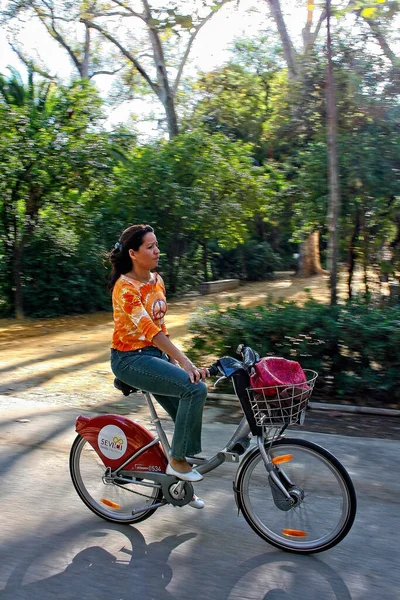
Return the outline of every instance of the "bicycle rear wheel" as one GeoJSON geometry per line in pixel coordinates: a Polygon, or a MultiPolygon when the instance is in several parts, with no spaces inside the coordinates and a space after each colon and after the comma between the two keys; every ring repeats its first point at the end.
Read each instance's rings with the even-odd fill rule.
{"type": "Polygon", "coordinates": [[[163,496],[160,488],[146,486],[135,483],[104,483],[103,479],[106,469],[100,457],[84,437],[78,435],[73,443],[70,454],[70,471],[73,484],[78,494],[85,504],[97,515],[108,521],[127,524],[140,522],[148,518],[155,512],[156,508],[151,508],[154,504],[160,502],[163,496]],[[143,512],[132,515],[132,510],[144,508],[143,512]]]}
{"type": "Polygon", "coordinates": [[[334,546],[344,538],[352,527],[356,512],[356,497],[354,487],[348,473],[337,459],[323,448],[307,440],[287,438],[274,442],[270,450],[270,455],[281,474],[280,479],[291,482],[285,484],[295,503],[290,508],[282,501],[283,497],[271,484],[260,452],[258,448],[249,453],[239,469],[236,480],[236,496],[238,505],[248,523],[258,535],[271,544],[283,550],[298,553],[314,553],[326,550],[334,546]]]}

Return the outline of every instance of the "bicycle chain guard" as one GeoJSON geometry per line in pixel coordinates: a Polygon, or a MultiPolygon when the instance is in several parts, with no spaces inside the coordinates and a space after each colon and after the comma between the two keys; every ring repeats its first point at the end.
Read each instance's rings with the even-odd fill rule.
{"type": "Polygon", "coordinates": [[[171,485],[166,489],[163,485],[163,491],[164,497],[171,505],[178,506],[183,506],[189,503],[193,499],[194,491],[192,484],[189,482],[179,481],[171,485]]]}

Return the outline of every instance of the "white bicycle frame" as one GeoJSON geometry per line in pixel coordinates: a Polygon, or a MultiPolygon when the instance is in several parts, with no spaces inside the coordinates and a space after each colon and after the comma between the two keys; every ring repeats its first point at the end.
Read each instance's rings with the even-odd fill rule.
{"type": "MultiPolygon", "coordinates": [[[[224,448],[209,459],[199,459],[187,457],[188,464],[196,465],[196,469],[199,473],[204,474],[208,473],[227,461],[235,463],[239,463],[240,455],[232,450],[237,442],[244,438],[248,437],[251,432],[246,416],[243,416],[237,428],[229,440],[224,448]]],[[[268,437],[271,442],[281,436],[275,434],[270,439],[265,429],[262,434],[257,437],[258,445],[265,467],[270,476],[278,488],[286,499],[290,500],[291,496],[276,474],[276,470],[269,454],[265,448],[265,441],[268,437]]],[[[170,451],[170,444],[163,428],[152,399],[151,394],[147,392],[143,392],[150,410],[151,421],[155,426],[158,438],[156,438],[161,444],[167,457],[170,451]]],[[[185,482],[181,482],[181,486],[185,482]]]]}
{"type": "MultiPolygon", "coordinates": [[[[229,440],[224,448],[209,459],[200,459],[187,457],[187,461],[191,464],[197,465],[196,470],[202,474],[208,473],[219,466],[226,461],[239,463],[239,454],[230,451],[240,439],[247,437],[250,433],[250,427],[244,415],[237,428],[232,436],[229,440]]],[[[156,440],[160,442],[166,456],[168,457],[170,452],[170,444],[163,428],[150,393],[148,392],[143,392],[149,408],[151,417],[151,421],[156,428],[157,436],[156,440]]]]}

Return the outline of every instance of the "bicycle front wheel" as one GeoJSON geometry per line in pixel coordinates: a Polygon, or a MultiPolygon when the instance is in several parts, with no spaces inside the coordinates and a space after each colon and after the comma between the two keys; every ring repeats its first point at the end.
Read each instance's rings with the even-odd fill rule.
{"type": "Polygon", "coordinates": [[[273,443],[269,451],[278,475],[293,499],[293,505],[289,507],[283,496],[270,480],[258,447],[248,454],[238,472],[236,480],[236,495],[238,506],[248,523],[258,535],[271,544],[283,550],[298,553],[314,553],[326,550],[334,546],[344,538],[352,527],[356,512],[356,496],[353,484],[347,472],[340,462],[325,449],[307,440],[284,438],[273,443]]]}
{"type": "MultiPolygon", "coordinates": [[[[104,478],[106,468],[99,456],[86,439],[78,435],[73,443],[70,454],[70,471],[73,484],[78,494],[85,504],[97,515],[108,521],[127,524],[140,522],[149,517],[155,512],[156,508],[151,507],[155,504],[160,502],[163,496],[160,487],[149,487],[136,483],[124,483],[116,481],[115,483],[105,483],[104,478]],[[132,511],[144,509],[133,516],[132,511]]],[[[154,482],[148,481],[150,485],[154,482]]]]}

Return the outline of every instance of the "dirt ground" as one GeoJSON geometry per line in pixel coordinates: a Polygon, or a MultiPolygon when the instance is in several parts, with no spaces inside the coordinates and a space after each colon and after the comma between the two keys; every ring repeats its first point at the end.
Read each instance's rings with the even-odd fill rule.
{"type": "MultiPolygon", "coordinates": [[[[115,412],[120,408],[123,412],[125,399],[112,387],[113,377],[109,365],[109,348],[113,325],[111,312],[51,319],[0,320],[0,395],[8,395],[66,406],[92,407],[98,409],[112,406],[115,412]]],[[[254,306],[263,302],[267,296],[295,300],[301,302],[307,298],[309,291],[316,300],[328,301],[327,275],[320,275],[309,278],[295,278],[291,273],[281,273],[274,281],[252,283],[242,286],[238,290],[204,296],[196,295],[170,301],[166,321],[168,329],[174,342],[183,349],[189,338],[186,326],[190,314],[197,308],[216,302],[226,306],[229,298],[237,298],[245,306],[254,306]]],[[[235,411],[227,410],[221,405],[219,419],[235,418],[235,411]]],[[[318,419],[332,425],[332,418],[328,416],[318,419]]],[[[378,423],[378,429],[387,431],[388,427],[378,423]]],[[[317,424],[320,430],[324,429],[322,423],[317,424]]],[[[394,436],[398,430],[397,424],[394,428],[394,436]]]]}
{"type": "MultiPolygon", "coordinates": [[[[97,313],[86,315],[48,319],[0,320],[0,394],[16,395],[20,397],[51,400],[57,403],[58,397],[63,404],[67,401],[72,405],[83,403],[94,404],[110,400],[115,396],[112,385],[113,377],[109,365],[109,349],[113,326],[111,313],[97,313]]],[[[189,337],[186,326],[189,316],[196,308],[217,302],[223,305],[228,303],[228,298],[240,298],[241,305],[252,306],[262,303],[268,295],[301,301],[308,297],[304,289],[309,289],[315,298],[327,300],[328,294],[325,275],[299,280],[290,274],[282,274],[275,281],[251,283],[232,291],[204,296],[196,295],[170,301],[166,318],[166,323],[172,340],[183,349],[189,337]]]]}

